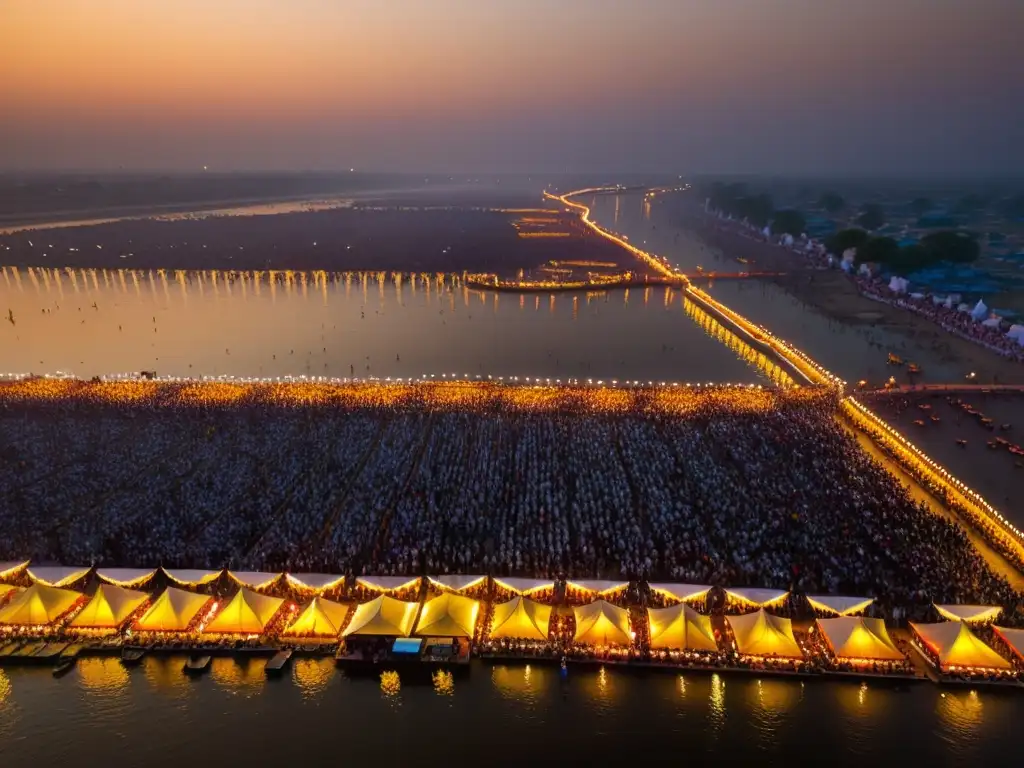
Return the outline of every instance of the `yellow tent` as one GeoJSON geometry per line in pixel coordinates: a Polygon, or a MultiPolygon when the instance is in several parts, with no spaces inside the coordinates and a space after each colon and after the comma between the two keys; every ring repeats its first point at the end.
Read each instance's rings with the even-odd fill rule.
{"type": "Polygon", "coordinates": [[[32,581],[45,586],[60,587],[66,587],[81,579],[91,571],[91,567],[46,566],[48,567],[29,567],[26,572],[32,581]]]}
{"type": "Polygon", "coordinates": [[[790,620],[769,614],[762,608],[756,612],[743,615],[726,617],[733,631],[739,653],[744,655],[765,656],[771,655],[789,658],[802,658],[803,654],[794,637],[790,620]]]}
{"type": "Polygon", "coordinates": [[[152,578],[156,573],[156,569],[112,568],[107,569],[97,569],[97,575],[103,582],[121,587],[137,589],[152,578]]]}
{"type": "Polygon", "coordinates": [[[1012,665],[1005,659],[981,641],[969,628],[966,623],[958,621],[933,623],[910,623],[911,628],[938,658],[942,668],[953,667],[965,667],[999,669],[1009,669],[1012,665]]]}
{"type": "Polygon", "coordinates": [[[29,561],[24,561],[0,562],[0,579],[12,578],[14,576],[18,574],[28,566],[29,561]]]}
{"type": "Polygon", "coordinates": [[[789,595],[788,591],[784,590],[757,588],[726,588],[726,595],[740,604],[762,607],[768,607],[782,602],[789,595]]]}
{"type": "Polygon", "coordinates": [[[509,638],[545,641],[548,639],[551,607],[521,596],[517,596],[508,601],[495,606],[492,621],[491,638],[509,638]]]}
{"type": "Polygon", "coordinates": [[[348,626],[343,632],[343,636],[362,635],[396,636],[408,637],[411,632],[418,603],[401,601],[381,594],[372,601],[358,606],[348,626]]]}
{"type": "Polygon", "coordinates": [[[369,590],[376,591],[381,593],[392,592],[411,588],[420,584],[420,577],[394,576],[361,576],[356,579],[357,584],[369,590]]]}
{"type": "Polygon", "coordinates": [[[142,631],[186,631],[194,619],[210,600],[208,596],[189,592],[173,587],[168,587],[135,624],[135,629],[142,631]]]}
{"type": "Polygon", "coordinates": [[[340,633],[350,606],[318,597],[314,597],[286,630],[283,635],[291,637],[337,637],[340,633]]]}
{"type": "Polygon", "coordinates": [[[573,607],[576,625],[574,642],[596,645],[629,645],[631,640],[629,616],[627,611],[604,600],[599,599],[587,605],[573,607]]]}
{"type": "Polygon", "coordinates": [[[718,648],[714,635],[710,617],[701,614],[684,603],[665,608],[648,608],[648,614],[650,630],[650,644],[652,649],[681,649],[717,652],[718,648]]]}
{"type": "Polygon", "coordinates": [[[0,625],[41,626],[51,624],[70,610],[82,596],[79,592],[43,585],[37,583],[14,596],[7,606],[0,610],[0,625]]]}
{"type": "Polygon", "coordinates": [[[952,621],[963,621],[973,623],[989,622],[997,619],[1002,612],[1002,608],[997,606],[959,604],[947,604],[943,605],[933,604],[938,613],[945,618],[952,621]]]}
{"type": "Polygon", "coordinates": [[[711,587],[706,585],[701,585],[677,583],[649,583],[650,589],[664,597],[681,601],[686,601],[700,599],[705,597],[709,591],[711,587]]]}
{"type": "Polygon", "coordinates": [[[481,584],[485,581],[486,576],[468,575],[438,575],[436,576],[428,576],[428,580],[437,586],[456,593],[461,593],[465,591],[481,584]]]}
{"type": "Polygon", "coordinates": [[[1024,629],[1013,629],[994,626],[993,629],[1002,639],[1005,644],[1022,660],[1024,660],[1024,629]]]}
{"type": "Polygon", "coordinates": [[[203,630],[207,633],[221,633],[253,635],[263,633],[274,618],[284,603],[283,599],[262,595],[247,588],[242,587],[203,630]]]}
{"type": "Polygon", "coordinates": [[[452,637],[473,637],[481,603],[470,598],[452,593],[445,593],[440,596],[430,600],[424,604],[414,633],[421,636],[452,637]]]}
{"type": "Polygon", "coordinates": [[[146,593],[109,585],[100,585],[92,598],[69,625],[75,628],[87,628],[118,629],[131,615],[150,598],[146,593]]]}
{"type": "Polygon", "coordinates": [[[836,657],[842,659],[885,660],[900,661],[906,659],[892,641],[881,619],[861,617],[842,617],[818,619],[816,623],[836,657]]]}
{"type": "Polygon", "coordinates": [[[863,611],[874,602],[873,598],[820,595],[816,596],[806,595],[807,599],[812,608],[819,612],[837,616],[848,616],[863,611]]]}
{"type": "Polygon", "coordinates": [[[21,588],[10,585],[0,584],[0,605],[4,604],[9,597],[11,599],[21,591],[21,588]]]}
{"type": "Polygon", "coordinates": [[[521,595],[526,595],[545,590],[552,589],[554,585],[553,581],[544,579],[534,579],[514,577],[494,577],[493,580],[496,585],[511,592],[521,595]]]}
{"type": "Polygon", "coordinates": [[[629,581],[594,579],[592,580],[567,580],[567,586],[589,594],[606,595],[628,587],[629,581]]]}

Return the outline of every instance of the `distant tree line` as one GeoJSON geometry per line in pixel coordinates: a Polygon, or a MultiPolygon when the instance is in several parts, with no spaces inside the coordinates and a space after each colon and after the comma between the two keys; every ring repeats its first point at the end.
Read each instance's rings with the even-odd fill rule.
{"type": "Polygon", "coordinates": [[[926,235],[916,244],[901,246],[894,238],[874,236],[863,229],[852,228],[839,231],[825,241],[829,252],[840,255],[850,248],[856,249],[856,263],[877,263],[898,271],[911,272],[940,262],[969,263],[977,259],[980,253],[980,247],[976,234],[952,230],[940,231],[926,235]]]}

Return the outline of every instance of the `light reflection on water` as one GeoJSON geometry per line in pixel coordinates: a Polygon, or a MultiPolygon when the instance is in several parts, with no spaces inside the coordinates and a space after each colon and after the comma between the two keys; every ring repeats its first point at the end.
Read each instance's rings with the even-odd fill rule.
{"type": "Polygon", "coordinates": [[[265,659],[247,659],[243,658],[236,660],[229,657],[214,657],[211,662],[208,675],[216,684],[233,692],[251,695],[262,691],[266,682],[264,669],[265,659]]]}
{"type": "Polygon", "coordinates": [[[335,674],[335,663],[330,659],[299,658],[292,661],[293,672],[292,677],[295,683],[299,687],[306,698],[316,698],[324,692],[335,674]]]}
{"type": "Polygon", "coordinates": [[[128,671],[117,657],[91,657],[80,659],[76,665],[77,677],[81,687],[90,693],[106,697],[115,697],[121,694],[130,684],[130,677],[128,671]]]}

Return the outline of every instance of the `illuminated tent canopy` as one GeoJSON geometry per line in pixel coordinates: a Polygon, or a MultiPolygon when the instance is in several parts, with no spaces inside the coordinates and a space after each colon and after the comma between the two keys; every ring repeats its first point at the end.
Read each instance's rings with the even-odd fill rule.
{"type": "Polygon", "coordinates": [[[259,634],[264,632],[284,603],[283,599],[261,595],[243,586],[202,631],[208,633],[259,634]]]}
{"type": "Polygon", "coordinates": [[[313,598],[283,634],[292,637],[336,637],[340,635],[344,622],[349,610],[349,606],[322,598],[318,596],[313,598]]]}
{"type": "Polygon", "coordinates": [[[281,573],[254,572],[231,571],[229,569],[228,574],[231,579],[241,586],[255,589],[259,589],[268,587],[282,575],[281,573]]]}
{"type": "Polygon", "coordinates": [[[994,626],[993,629],[1002,639],[1006,644],[1020,659],[1024,660],[1024,629],[1013,629],[994,626]]]}
{"type": "Polygon", "coordinates": [[[940,664],[943,668],[951,666],[1002,669],[1010,669],[1010,663],[980,640],[969,628],[966,623],[958,621],[932,623],[910,623],[911,628],[939,659],[940,664]]]}
{"type": "Polygon", "coordinates": [[[519,595],[525,595],[544,590],[553,588],[554,584],[551,580],[513,577],[504,577],[500,578],[494,577],[495,584],[507,590],[515,593],[519,595]]]}
{"type": "Polygon", "coordinates": [[[142,631],[186,631],[191,623],[209,601],[209,596],[192,593],[173,587],[168,587],[135,624],[136,629],[142,631]]]}
{"type": "Polygon", "coordinates": [[[130,588],[139,587],[151,578],[156,574],[156,569],[111,568],[107,569],[97,569],[97,575],[102,581],[115,586],[130,588]]]}
{"type": "Polygon", "coordinates": [[[344,636],[361,635],[396,636],[407,637],[411,633],[418,603],[397,600],[386,595],[381,595],[371,601],[358,606],[348,626],[343,633],[344,636]]]}
{"type": "Polygon", "coordinates": [[[223,571],[201,571],[190,568],[175,568],[172,572],[164,568],[163,570],[169,579],[177,584],[181,584],[187,587],[197,587],[215,580],[220,576],[223,571]]]}
{"type": "Polygon", "coordinates": [[[704,598],[710,590],[710,586],[704,585],[673,583],[649,583],[651,589],[665,597],[685,602],[686,601],[704,598]]]}
{"type": "Polygon", "coordinates": [[[478,585],[485,580],[486,576],[468,575],[439,575],[428,577],[430,581],[439,586],[454,592],[460,592],[478,585]]]}
{"type": "Polygon", "coordinates": [[[417,586],[420,581],[420,577],[396,576],[366,576],[357,578],[357,584],[369,590],[380,592],[385,592],[396,591],[417,586]]]}
{"type": "Polygon", "coordinates": [[[75,617],[69,626],[77,628],[117,629],[138,609],[150,598],[146,593],[105,584],[99,586],[96,592],[83,609],[75,617]]]}
{"type": "Polygon", "coordinates": [[[573,607],[576,625],[574,642],[595,645],[627,645],[631,642],[630,627],[628,611],[603,600],[599,599],[587,605],[573,607]]]}
{"type": "Polygon", "coordinates": [[[293,574],[289,573],[286,577],[291,584],[300,588],[320,593],[339,586],[344,582],[344,576],[335,574],[311,573],[303,573],[293,574]]]}
{"type": "Polygon", "coordinates": [[[0,562],[0,579],[11,578],[23,571],[28,565],[29,561],[14,561],[12,562],[0,562]]]}
{"type": "Polygon", "coordinates": [[[573,580],[567,581],[567,586],[586,592],[601,595],[608,594],[627,587],[629,582],[625,581],[607,580],[596,579],[594,580],[573,580]]]}
{"type": "Polygon", "coordinates": [[[807,600],[814,609],[821,612],[841,616],[847,616],[865,610],[874,602],[873,598],[822,595],[816,596],[807,595],[807,600]]]}
{"type": "Polygon", "coordinates": [[[947,604],[933,604],[941,616],[952,621],[963,621],[973,623],[979,623],[993,621],[1002,613],[1002,608],[998,606],[947,604]]]}
{"type": "Polygon", "coordinates": [[[34,583],[53,587],[62,587],[78,581],[90,572],[91,567],[51,566],[53,567],[43,567],[27,568],[27,574],[34,583]]]}
{"type": "Polygon", "coordinates": [[[765,656],[771,655],[790,658],[802,658],[803,654],[793,636],[791,620],[769,614],[762,608],[756,612],[738,616],[726,616],[733,632],[739,653],[744,655],[765,656]]]}
{"type": "Polygon", "coordinates": [[[0,584],[0,606],[9,598],[13,598],[17,594],[21,592],[21,588],[10,585],[0,584]]]}
{"type": "Polygon", "coordinates": [[[480,602],[467,597],[451,593],[445,593],[424,603],[414,634],[422,636],[453,637],[473,637],[480,608],[480,602]]]}
{"type": "Polygon", "coordinates": [[[750,605],[761,607],[766,607],[780,603],[789,595],[788,591],[784,590],[753,588],[730,588],[725,590],[728,596],[737,601],[750,605]]]}
{"type": "Polygon", "coordinates": [[[701,614],[684,603],[665,608],[648,608],[648,614],[650,630],[650,647],[656,649],[679,649],[717,652],[718,648],[714,635],[710,617],[701,614]]]}
{"type": "Polygon", "coordinates": [[[889,660],[900,661],[906,659],[892,641],[886,630],[883,620],[875,618],[841,616],[836,618],[818,619],[817,624],[831,649],[838,659],[889,660]]]}
{"type": "Polygon", "coordinates": [[[82,596],[81,593],[37,583],[15,595],[0,612],[0,625],[39,626],[52,624],[71,609],[82,596]]]}
{"type": "Polygon", "coordinates": [[[548,637],[551,611],[551,607],[518,595],[509,601],[494,606],[490,636],[492,639],[505,638],[546,641],[548,637]]]}

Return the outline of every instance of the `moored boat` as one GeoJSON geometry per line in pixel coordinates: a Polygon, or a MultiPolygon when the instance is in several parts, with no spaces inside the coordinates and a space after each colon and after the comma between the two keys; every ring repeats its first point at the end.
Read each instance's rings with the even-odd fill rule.
{"type": "Polygon", "coordinates": [[[121,661],[124,666],[133,666],[138,665],[146,652],[144,648],[130,647],[123,647],[121,655],[121,661]]]}
{"type": "Polygon", "coordinates": [[[284,649],[276,653],[265,665],[265,672],[267,676],[279,676],[287,666],[294,652],[290,649],[284,649]]]}
{"type": "Polygon", "coordinates": [[[186,662],[184,666],[184,673],[191,675],[199,675],[207,671],[210,666],[212,657],[208,655],[202,655],[200,656],[191,656],[186,662]]]}

